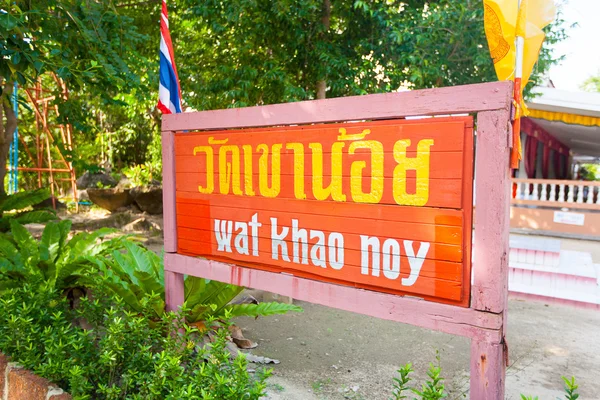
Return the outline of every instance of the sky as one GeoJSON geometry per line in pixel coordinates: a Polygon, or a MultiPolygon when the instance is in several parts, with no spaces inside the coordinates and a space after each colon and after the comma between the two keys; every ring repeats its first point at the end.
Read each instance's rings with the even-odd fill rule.
{"type": "Polygon", "coordinates": [[[550,70],[549,76],[557,89],[573,91],[581,91],[580,87],[584,80],[593,75],[600,74],[600,0],[555,0],[556,4],[561,8],[566,27],[578,22],[578,27],[566,30],[569,38],[555,45],[556,54],[566,56],[565,60],[558,66],[553,66],[550,70]]]}

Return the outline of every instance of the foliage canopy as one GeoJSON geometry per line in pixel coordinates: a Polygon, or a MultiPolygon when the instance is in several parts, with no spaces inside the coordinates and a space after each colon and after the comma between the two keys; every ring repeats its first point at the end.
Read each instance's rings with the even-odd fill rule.
{"type": "MultiPolygon", "coordinates": [[[[198,110],[237,107],[312,99],[394,91],[400,88],[424,88],[492,81],[496,79],[484,34],[482,2],[478,0],[384,1],[349,0],[332,2],[328,0],[183,0],[169,3],[170,23],[185,106],[198,110]]],[[[60,103],[61,120],[74,124],[77,132],[73,160],[79,173],[102,163],[117,168],[144,164],[156,179],[160,172],[159,116],[155,110],[157,82],[160,2],[57,0],[24,1],[0,0],[0,34],[1,80],[28,83],[44,72],[53,72],[66,83],[70,91],[69,101],[60,103]]],[[[550,45],[565,37],[560,21],[547,28],[548,37],[531,79],[537,84],[557,58],[550,52],[550,45]]]]}

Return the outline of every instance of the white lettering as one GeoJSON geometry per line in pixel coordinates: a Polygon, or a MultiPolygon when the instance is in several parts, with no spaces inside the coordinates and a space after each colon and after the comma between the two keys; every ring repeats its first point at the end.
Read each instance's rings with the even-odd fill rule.
{"type": "Polygon", "coordinates": [[[298,219],[292,219],[292,232],[293,254],[293,262],[296,263],[308,264],[308,234],[306,229],[298,229],[298,219]],[[300,261],[300,250],[299,252],[300,242],[302,246],[302,261],[300,261]]]}
{"type": "Polygon", "coordinates": [[[329,236],[328,240],[329,254],[329,262],[330,266],[334,269],[339,270],[344,266],[344,239],[342,233],[332,232],[329,236]]]}
{"type": "Polygon", "coordinates": [[[412,286],[416,281],[419,276],[420,272],[426,256],[430,247],[430,242],[422,242],[417,253],[416,258],[415,256],[413,246],[413,241],[408,240],[404,240],[404,244],[405,252],[408,258],[409,264],[411,269],[410,274],[408,278],[402,278],[402,286],[412,286]]]}
{"type": "Polygon", "coordinates": [[[369,247],[371,247],[372,258],[372,276],[380,276],[380,258],[379,254],[380,250],[380,243],[378,237],[371,237],[364,235],[360,235],[361,241],[361,274],[365,275],[369,275],[369,247]]]}
{"type": "Polygon", "coordinates": [[[277,233],[277,218],[272,217],[270,218],[271,224],[271,231],[272,253],[272,259],[277,260],[279,259],[279,248],[281,248],[281,259],[290,263],[290,259],[288,255],[287,243],[284,241],[289,231],[289,227],[283,227],[280,234],[277,233]]]}
{"type": "Polygon", "coordinates": [[[215,219],[214,229],[217,242],[218,246],[217,251],[223,251],[231,253],[232,251],[231,247],[232,229],[232,221],[221,220],[215,219]]]}
{"type": "Polygon", "coordinates": [[[259,246],[258,241],[258,228],[262,226],[262,224],[258,222],[258,215],[256,212],[252,217],[250,222],[249,223],[250,228],[251,226],[252,244],[252,255],[256,257],[259,255],[258,250],[259,246]]]}
{"type": "Polygon", "coordinates": [[[310,254],[311,257],[311,261],[313,265],[322,267],[326,269],[325,252],[325,236],[322,231],[314,230],[310,230],[310,239],[318,238],[317,243],[312,246],[310,254]]]}
{"type": "Polygon", "coordinates": [[[243,222],[235,222],[235,226],[236,236],[234,242],[235,248],[240,254],[247,255],[249,254],[248,239],[248,225],[243,222]]]}
{"type": "Polygon", "coordinates": [[[398,278],[400,274],[400,245],[396,240],[392,239],[388,239],[384,241],[382,248],[383,266],[383,273],[385,277],[389,279],[394,280],[398,278]]]}

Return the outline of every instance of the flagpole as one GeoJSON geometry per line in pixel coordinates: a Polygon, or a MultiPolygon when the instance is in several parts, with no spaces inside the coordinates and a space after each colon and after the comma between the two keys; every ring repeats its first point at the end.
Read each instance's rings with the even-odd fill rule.
{"type": "MultiPolygon", "coordinates": [[[[515,47],[516,51],[514,87],[513,97],[516,112],[514,121],[513,122],[513,149],[511,153],[511,160],[510,164],[512,169],[519,169],[519,154],[521,150],[517,147],[521,145],[520,138],[520,120],[522,111],[521,108],[521,103],[522,99],[521,92],[523,68],[524,38],[523,36],[519,35],[519,31],[517,28],[517,35],[515,38],[515,47]]],[[[518,0],[518,15],[521,15],[521,0],[518,0]]]]}

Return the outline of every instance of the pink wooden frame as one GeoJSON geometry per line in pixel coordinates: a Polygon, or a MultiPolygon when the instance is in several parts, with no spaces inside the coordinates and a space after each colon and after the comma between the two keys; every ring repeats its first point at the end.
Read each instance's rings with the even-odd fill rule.
{"type": "Polygon", "coordinates": [[[510,140],[509,129],[512,85],[509,81],[396,93],[340,98],[234,109],[164,115],[162,125],[166,303],[169,310],[176,310],[183,302],[183,278],[187,274],[272,292],[310,302],[471,338],[471,371],[470,392],[471,400],[504,399],[505,370],[507,357],[505,338],[507,307],[509,204],[510,200],[509,151],[510,140]],[[284,274],[251,269],[225,263],[185,256],[177,254],[174,147],[174,131],[203,130],[347,121],[364,119],[371,120],[475,112],[477,133],[475,170],[476,178],[474,191],[478,207],[474,218],[473,271],[470,309],[315,281],[284,274]]]}

